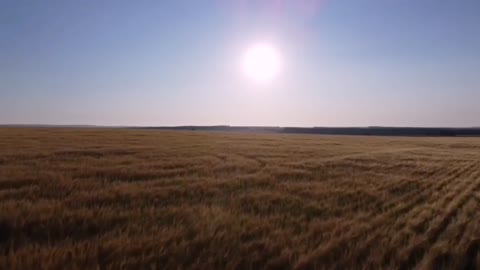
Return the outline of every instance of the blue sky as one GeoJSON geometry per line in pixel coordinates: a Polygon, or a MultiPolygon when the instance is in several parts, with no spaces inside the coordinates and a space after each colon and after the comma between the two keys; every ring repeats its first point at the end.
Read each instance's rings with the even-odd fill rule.
{"type": "Polygon", "coordinates": [[[115,1],[0,0],[0,123],[34,124],[159,125],[217,125],[330,126],[480,126],[480,0],[280,0],[266,1],[240,0],[115,1]],[[248,47],[258,42],[266,42],[276,48],[284,62],[282,73],[267,85],[260,85],[247,78],[241,69],[241,59],[248,47]]]}

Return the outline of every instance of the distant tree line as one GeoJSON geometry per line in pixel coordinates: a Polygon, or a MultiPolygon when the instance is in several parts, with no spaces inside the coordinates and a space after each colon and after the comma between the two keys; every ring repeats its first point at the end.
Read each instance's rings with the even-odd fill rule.
{"type": "Polygon", "coordinates": [[[164,127],[141,127],[147,129],[179,130],[204,131],[215,131],[238,132],[271,133],[285,133],[308,134],[342,135],[393,136],[444,136],[448,137],[457,136],[480,136],[480,128],[428,128],[406,127],[314,127],[310,128],[296,127],[279,127],[259,126],[255,127],[243,126],[234,126],[220,125],[218,126],[186,126],[164,127]]]}

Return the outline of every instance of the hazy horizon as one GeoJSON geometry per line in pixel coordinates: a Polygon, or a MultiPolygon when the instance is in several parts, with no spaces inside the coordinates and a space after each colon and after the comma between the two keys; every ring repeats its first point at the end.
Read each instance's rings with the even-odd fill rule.
{"type": "Polygon", "coordinates": [[[89,125],[114,126],[171,126],[194,125],[337,127],[393,126],[406,127],[480,127],[480,77],[477,72],[480,68],[480,2],[475,0],[375,0],[353,1],[342,0],[210,1],[20,1],[6,0],[0,5],[0,124],[89,125]],[[246,72],[241,68],[246,56],[259,43],[271,46],[277,55],[269,58],[267,49],[265,70],[257,70],[255,60],[246,72]],[[268,77],[268,83],[257,81],[256,76],[268,77]],[[271,69],[278,55],[279,64],[271,69]]]}

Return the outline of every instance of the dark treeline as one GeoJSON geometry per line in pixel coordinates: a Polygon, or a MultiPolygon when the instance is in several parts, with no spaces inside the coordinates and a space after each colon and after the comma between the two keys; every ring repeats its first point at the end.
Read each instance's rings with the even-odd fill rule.
{"type": "Polygon", "coordinates": [[[259,127],[237,126],[178,126],[176,127],[141,127],[147,129],[179,130],[218,131],[243,132],[268,133],[285,133],[308,134],[342,135],[360,135],[383,136],[480,136],[480,128],[428,128],[406,127],[314,127],[310,128],[294,127],[259,127]]]}

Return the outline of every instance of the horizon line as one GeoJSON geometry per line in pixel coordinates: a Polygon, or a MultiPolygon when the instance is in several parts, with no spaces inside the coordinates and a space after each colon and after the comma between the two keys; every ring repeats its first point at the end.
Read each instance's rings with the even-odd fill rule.
{"type": "Polygon", "coordinates": [[[478,126],[399,126],[379,125],[357,126],[291,126],[269,125],[227,125],[223,124],[211,125],[106,125],[84,124],[0,124],[0,127],[89,127],[93,128],[97,127],[102,128],[180,128],[193,127],[191,128],[200,127],[214,127],[237,128],[279,128],[277,129],[286,128],[415,128],[436,129],[440,128],[451,129],[480,129],[480,125],[478,126]]]}

